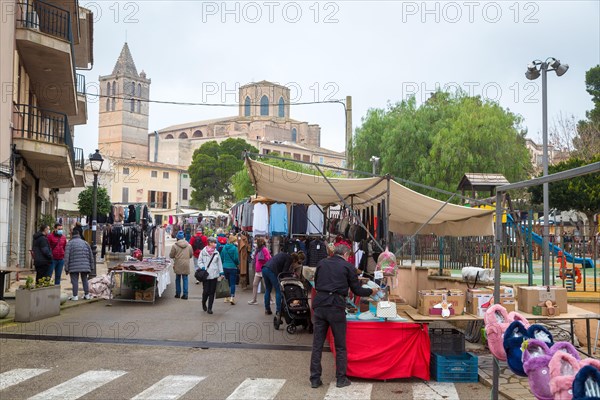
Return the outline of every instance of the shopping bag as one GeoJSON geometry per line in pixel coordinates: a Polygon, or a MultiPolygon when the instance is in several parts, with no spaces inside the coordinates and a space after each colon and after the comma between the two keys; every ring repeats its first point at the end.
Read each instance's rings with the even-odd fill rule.
{"type": "Polygon", "coordinates": [[[205,270],[199,268],[199,269],[196,270],[194,275],[197,281],[202,282],[204,282],[208,279],[209,273],[205,270]]]}
{"type": "Polygon", "coordinates": [[[223,279],[223,280],[218,281],[216,289],[216,297],[217,299],[229,297],[231,296],[229,283],[227,279],[223,279]]]}

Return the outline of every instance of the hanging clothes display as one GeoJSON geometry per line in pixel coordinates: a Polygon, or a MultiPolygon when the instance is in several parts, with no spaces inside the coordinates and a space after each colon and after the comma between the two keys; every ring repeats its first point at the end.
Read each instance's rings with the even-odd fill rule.
{"type": "Polygon", "coordinates": [[[129,205],[128,207],[129,213],[128,218],[126,222],[131,223],[135,223],[136,221],[136,210],[134,205],[129,205]]]}
{"type": "Polygon", "coordinates": [[[252,224],[254,236],[261,235],[267,235],[268,233],[269,223],[268,208],[266,204],[262,203],[255,203],[253,209],[253,220],[252,224]]]}
{"type": "Polygon", "coordinates": [[[275,203],[270,206],[270,216],[269,231],[271,236],[280,235],[286,236],[288,233],[288,227],[287,208],[285,204],[281,203],[275,203]]]}
{"type": "Polygon", "coordinates": [[[308,207],[307,214],[307,227],[306,234],[310,235],[313,234],[317,234],[322,235],[324,232],[324,216],[323,212],[322,207],[313,204],[308,207]]]}

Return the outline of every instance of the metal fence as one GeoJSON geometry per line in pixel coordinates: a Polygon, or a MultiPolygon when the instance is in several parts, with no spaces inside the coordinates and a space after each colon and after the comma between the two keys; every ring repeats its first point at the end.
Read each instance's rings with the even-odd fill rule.
{"type": "MultiPolygon", "coordinates": [[[[550,270],[552,283],[564,286],[571,290],[586,291],[596,291],[600,289],[598,282],[598,263],[600,255],[600,236],[593,227],[589,228],[588,235],[579,234],[575,226],[557,226],[552,228],[549,240],[552,250],[550,254],[550,270]],[[563,260],[558,255],[559,251],[563,252],[563,260]],[[561,269],[565,277],[561,279],[561,269]]],[[[408,236],[394,235],[392,246],[401,260],[410,260],[414,257],[416,265],[437,267],[446,269],[459,270],[467,266],[492,268],[494,256],[494,236],[476,237],[438,237],[434,235],[418,235],[411,246],[408,236]]],[[[542,248],[542,226],[529,220],[524,220],[509,224],[504,224],[503,242],[501,246],[500,265],[503,273],[528,274],[530,270],[541,268],[542,248]]]]}

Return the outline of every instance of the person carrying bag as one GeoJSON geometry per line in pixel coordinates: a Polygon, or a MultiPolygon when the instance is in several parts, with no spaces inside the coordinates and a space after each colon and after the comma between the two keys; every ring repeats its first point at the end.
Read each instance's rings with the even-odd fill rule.
{"type": "Polygon", "coordinates": [[[200,270],[205,270],[208,274],[203,283],[202,306],[204,311],[209,314],[213,314],[212,310],[217,286],[217,279],[222,280],[224,276],[223,266],[220,255],[216,249],[217,241],[213,236],[208,239],[208,245],[203,248],[198,259],[198,266],[200,270]]]}

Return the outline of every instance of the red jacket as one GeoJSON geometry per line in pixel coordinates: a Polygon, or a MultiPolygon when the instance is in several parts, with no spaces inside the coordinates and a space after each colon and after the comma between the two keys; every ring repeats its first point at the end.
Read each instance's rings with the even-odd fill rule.
{"type": "Polygon", "coordinates": [[[65,235],[57,235],[53,232],[52,232],[46,236],[49,243],[52,252],[52,256],[54,260],[63,260],[65,255],[65,250],[67,242],[65,235]]]}
{"type": "MultiPolygon", "coordinates": [[[[193,250],[195,240],[196,240],[200,239],[205,247],[208,245],[208,241],[206,236],[202,234],[198,235],[197,233],[196,235],[191,237],[190,242],[189,242],[193,250]]],[[[194,249],[193,257],[198,258],[201,251],[202,250],[197,249],[195,251],[194,249]]]]}

